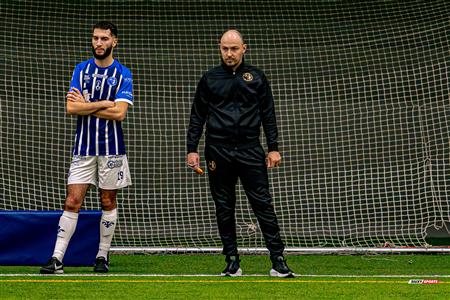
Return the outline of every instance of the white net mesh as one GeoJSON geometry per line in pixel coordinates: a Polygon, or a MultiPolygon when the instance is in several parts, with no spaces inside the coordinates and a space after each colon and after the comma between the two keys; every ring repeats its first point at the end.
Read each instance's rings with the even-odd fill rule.
{"type": "MultiPolygon", "coordinates": [[[[424,245],[427,227],[441,227],[449,218],[450,115],[448,78],[449,24],[447,1],[366,1],[356,3],[332,1],[80,1],[3,1],[0,5],[0,35],[3,43],[0,49],[1,85],[0,210],[49,210],[62,209],[65,196],[65,183],[75,128],[75,118],[65,115],[65,95],[74,66],[90,56],[91,26],[99,20],[111,20],[119,27],[119,46],[115,52],[117,58],[132,71],[134,77],[135,105],[130,110],[124,124],[128,154],[134,185],[119,194],[119,222],[113,244],[117,246],[146,247],[219,247],[213,203],[210,198],[206,175],[201,178],[185,167],[185,136],[192,99],[198,79],[207,69],[219,63],[218,41],[222,32],[231,27],[241,29],[249,45],[246,61],[264,70],[271,83],[276,103],[283,166],[270,172],[272,193],[284,239],[288,247],[343,246],[378,246],[388,242],[400,245],[424,245]]],[[[243,247],[260,247],[264,244],[255,219],[240,187],[237,214],[239,245],[243,247]]],[[[100,209],[96,192],[90,192],[83,209],[100,209]]]]}

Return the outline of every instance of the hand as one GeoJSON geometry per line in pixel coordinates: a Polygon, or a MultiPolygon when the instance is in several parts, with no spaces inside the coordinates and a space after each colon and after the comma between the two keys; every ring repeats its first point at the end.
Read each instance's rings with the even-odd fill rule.
{"type": "Polygon", "coordinates": [[[82,102],[82,103],[86,102],[85,99],[81,93],[78,89],[73,87],[69,92],[68,92],[66,97],[68,101],[73,102],[82,102]]]}
{"type": "Polygon", "coordinates": [[[103,108],[111,108],[115,106],[115,102],[108,100],[100,100],[102,101],[97,101],[101,103],[103,108]]]}
{"type": "Polygon", "coordinates": [[[280,164],[281,160],[281,156],[279,152],[277,151],[272,151],[267,154],[266,161],[267,168],[278,167],[280,164]]]}
{"type": "Polygon", "coordinates": [[[187,154],[186,161],[187,165],[191,168],[195,169],[195,168],[199,167],[200,159],[199,154],[195,152],[190,152],[192,153],[187,154]]]}

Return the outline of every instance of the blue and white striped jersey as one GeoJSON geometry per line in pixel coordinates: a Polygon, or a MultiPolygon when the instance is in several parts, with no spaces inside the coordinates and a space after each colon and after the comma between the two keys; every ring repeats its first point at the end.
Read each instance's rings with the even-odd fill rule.
{"type": "MultiPolygon", "coordinates": [[[[95,63],[94,57],[81,63],[76,66],[73,74],[70,89],[74,87],[81,91],[86,101],[92,102],[102,100],[108,100],[117,102],[124,101],[133,106],[133,99],[132,76],[130,71],[116,60],[109,67],[105,68],[98,67],[95,63]]],[[[73,155],[91,156],[122,155],[126,153],[122,128],[120,121],[109,120],[98,118],[92,115],[82,116],[78,116],[77,125],[73,155]]]]}

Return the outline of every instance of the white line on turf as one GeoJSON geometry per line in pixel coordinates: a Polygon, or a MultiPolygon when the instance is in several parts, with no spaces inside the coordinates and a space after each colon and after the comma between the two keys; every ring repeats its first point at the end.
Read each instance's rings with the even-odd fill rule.
{"type": "MultiPolygon", "coordinates": [[[[96,274],[92,273],[88,274],[84,273],[48,274],[43,275],[41,274],[35,274],[31,273],[25,274],[15,273],[5,274],[0,274],[0,277],[222,277],[221,275],[215,274],[96,274]]],[[[325,277],[340,278],[450,278],[450,275],[435,275],[437,274],[430,275],[424,274],[418,275],[414,274],[404,275],[348,275],[324,274],[319,275],[315,274],[296,274],[296,278],[307,277],[312,277],[321,278],[325,277]]],[[[239,277],[269,277],[269,274],[244,274],[239,277]]]]}

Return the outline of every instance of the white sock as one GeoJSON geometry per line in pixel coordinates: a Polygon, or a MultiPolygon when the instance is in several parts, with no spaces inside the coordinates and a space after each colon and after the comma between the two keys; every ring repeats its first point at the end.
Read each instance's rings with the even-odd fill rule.
{"type": "Polygon", "coordinates": [[[103,210],[101,219],[100,224],[100,237],[99,250],[96,256],[97,257],[101,256],[108,259],[108,254],[116,226],[117,220],[117,209],[112,209],[114,210],[108,211],[103,210]]]}
{"type": "Polygon", "coordinates": [[[78,219],[78,213],[64,211],[59,221],[57,237],[53,254],[52,256],[57,258],[58,260],[62,262],[69,243],[72,236],[76,228],[77,223],[78,219]]]}

